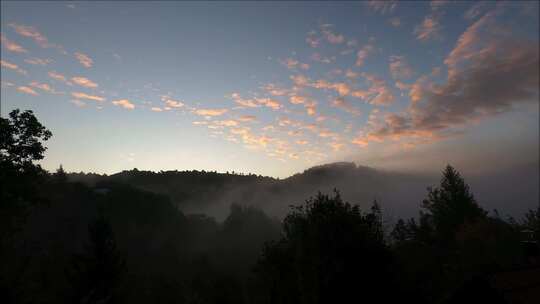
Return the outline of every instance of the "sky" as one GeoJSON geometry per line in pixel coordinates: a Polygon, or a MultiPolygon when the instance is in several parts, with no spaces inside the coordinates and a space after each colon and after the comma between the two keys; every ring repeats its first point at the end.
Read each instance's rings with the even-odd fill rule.
{"type": "Polygon", "coordinates": [[[53,171],[61,164],[67,171],[111,173],[136,167],[140,170],[204,170],[231,171],[285,177],[315,165],[338,161],[353,161],[362,165],[392,170],[439,172],[447,162],[472,174],[484,174],[496,169],[538,165],[539,149],[539,27],[538,2],[457,2],[453,1],[411,2],[207,2],[60,2],[1,1],[1,113],[4,117],[11,109],[32,110],[43,124],[53,132],[42,166],[53,171]]]}

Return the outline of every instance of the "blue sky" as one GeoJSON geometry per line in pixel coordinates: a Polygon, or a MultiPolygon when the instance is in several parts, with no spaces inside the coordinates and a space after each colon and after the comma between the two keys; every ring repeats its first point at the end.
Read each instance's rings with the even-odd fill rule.
{"type": "Polygon", "coordinates": [[[43,167],[54,170],[61,163],[69,171],[114,172],[135,167],[148,170],[189,169],[247,172],[283,177],[317,164],[345,160],[382,168],[437,172],[446,163],[466,166],[470,172],[486,172],[494,159],[506,167],[538,162],[538,2],[400,2],[286,3],[216,2],[200,3],[178,2],[20,2],[2,1],[1,23],[2,41],[2,116],[13,108],[32,109],[53,134],[43,167]]]}

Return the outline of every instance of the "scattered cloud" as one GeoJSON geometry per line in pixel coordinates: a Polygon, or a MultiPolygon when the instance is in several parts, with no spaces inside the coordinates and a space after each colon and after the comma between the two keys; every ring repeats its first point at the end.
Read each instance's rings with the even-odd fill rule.
{"type": "Polygon", "coordinates": [[[309,64],[298,62],[300,61],[291,58],[287,58],[287,59],[281,61],[281,64],[285,66],[290,69],[293,69],[300,68],[304,70],[306,70],[310,68],[309,64]]]}
{"type": "Polygon", "coordinates": [[[30,83],[29,86],[42,90],[46,92],[54,94],[58,94],[49,84],[37,82],[38,81],[34,81],[30,83]]]}
{"type": "Polygon", "coordinates": [[[238,121],[245,122],[249,122],[256,121],[256,116],[252,115],[243,115],[238,118],[238,121]]]}
{"type": "Polygon", "coordinates": [[[136,106],[127,99],[119,99],[121,100],[116,100],[112,101],[112,103],[113,105],[122,107],[129,110],[133,110],[135,107],[136,106]]]}
{"type": "Polygon", "coordinates": [[[33,57],[35,58],[28,58],[24,60],[25,62],[30,64],[37,65],[45,66],[53,62],[53,60],[51,59],[45,59],[37,58],[33,57]]]}
{"type": "Polygon", "coordinates": [[[195,109],[195,114],[202,116],[206,116],[211,117],[216,116],[220,116],[224,114],[229,111],[226,109],[197,109],[196,111],[195,109]]]}
{"type": "Polygon", "coordinates": [[[391,56],[390,59],[389,69],[391,74],[394,79],[406,79],[412,77],[414,73],[412,69],[409,65],[407,61],[405,60],[404,56],[391,56]]]}
{"type": "Polygon", "coordinates": [[[72,99],[74,100],[70,100],[70,104],[71,103],[78,107],[85,107],[86,105],[86,103],[82,101],[77,99],[72,99]]]}
{"type": "Polygon", "coordinates": [[[433,11],[437,11],[442,9],[445,6],[451,2],[448,0],[433,0],[430,2],[430,6],[433,11]]]}
{"type": "Polygon", "coordinates": [[[13,23],[7,24],[15,30],[15,32],[24,37],[31,38],[38,45],[43,48],[55,48],[64,54],[66,53],[62,46],[50,43],[47,38],[32,26],[21,25],[13,23]]]}
{"type": "Polygon", "coordinates": [[[92,81],[87,78],[83,77],[72,77],[71,80],[74,83],[81,86],[89,88],[97,88],[98,86],[99,85],[92,81]]]}
{"type": "Polygon", "coordinates": [[[164,110],[158,107],[151,107],[151,111],[156,112],[161,112],[164,110]]]}
{"type": "Polygon", "coordinates": [[[17,91],[27,94],[34,95],[34,96],[38,96],[39,94],[33,89],[29,87],[25,86],[19,86],[18,88],[17,86],[17,91]]]}
{"type": "Polygon", "coordinates": [[[427,41],[437,37],[439,37],[440,33],[439,33],[441,28],[439,22],[434,16],[430,15],[431,16],[426,16],[421,24],[415,28],[414,33],[415,34],[417,39],[423,41],[427,41]]]}
{"type": "Polygon", "coordinates": [[[71,94],[74,98],[79,99],[86,99],[95,101],[100,102],[102,102],[106,99],[103,97],[94,95],[90,95],[85,93],[79,92],[72,92],[71,94]]]}
{"type": "Polygon", "coordinates": [[[306,41],[311,47],[316,48],[319,46],[320,42],[320,38],[318,37],[317,36],[317,32],[315,31],[310,31],[307,36],[306,39],[306,41]]]}
{"type": "Polygon", "coordinates": [[[49,77],[53,78],[53,79],[64,83],[68,85],[72,85],[72,83],[67,80],[65,76],[55,71],[52,71],[48,72],[49,77]]]}
{"type": "Polygon", "coordinates": [[[24,48],[16,43],[7,39],[3,33],[0,33],[0,37],[2,46],[7,50],[11,52],[20,53],[27,53],[28,51],[24,48]]]}
{"type": "Polygon", "coordinates": [[[357,116],[361,115],[361,111],[357,108],[353,106],[344,99],[346,98],[340,97],[336,98],[332,101],[332,106],[342,109],[347,112],[355,116],[357,116]]]}
{"type": "Polygon", "coordinates": [[[274,99],[268,98],[257,98],[256,101],[260,104],[270,108],[274,110],[278,110],[278,109],[282,108],[282,106],[280,102],[274,99]]]}
{"type": "Polygon", "coordinates": [[[93,60],[87,55],[83,53],[77,52],[75,53],[75,57],[84,67],[88,68],[92,67],[93,63],[93,60]]]}
{"type": "Polygon", "coordinates": [[[321,26],[321,32],[323,36],[329,43],[334,44],[340,44],[344,42],[345,42],[345,38],[342,34],[338,34],[332,31],[333,25],[327,24],[325,24],[321,26]]]}
{"type": "Polygon", "coordinates": [[[383,79],[379,78],[374,75],[366,73],[361,73],[361,74],[371,86],[366,90],[356,90],[351,93],[352,96],[365,100],[371,104],[384,106],[389,105],[394,102],[395,98],[391,90],[383,79]]]}
{"type": "Polygon", "coordinates": [[[253,108],[261,106],[254,100],[250,99],[243,99],[238,93],[234,93],[230,95],[232,96],[231,97],[235,102],[236,103],[242,107],[253,108]]]}
{"type": "Polygon", "coordinates": [[[500,31],[494,21],[498,11],[492,11],[487,13],[463,33],[445,61],[448,71],[446,82],[441,84],[431,80],[432,74],[420,77],[410,88],[411,103],[407,111],[400,113],[388,113],[380,121],[371,123],[355,140],[357,144],[364,145],[372,141],[382,141],[388,138],[396,140],[404,137],[416,139],[424,143],[457,134],[468,125],[496,115],[510,111],[519,103],[537,103],[539,95],[539,47],[537,42],[519,39],[506,31],[500,31]]]}
{"type": "Polygon", "coordinates": [[[264,90],[268,93],[274,96],[283,96],[287,94],[288,92],[288,90],[286,89],[280,88],[273,84],[268,84],[264,86],[263,85],[263,90],[264,90]]]}
{"type": "Polygon", "coordinates": [[[313,53],[310,58],[314,61],[322,63],[329,64],[335,61],[336,59],[336,57],[335,56],[327,57],[322,56],[320,53],[313,53]]]}
{"type": "Polygon", "coordinates": [[[468,20],[471,20],[482,14],[487,6],[488,2],[484,1],[479,1],[481,2],[477,2],[468,9],[464,14],[464,18],[468,20]]]}
{"type": "Polygon", "coordinates": [[[385,15],[386,14],[392,13],[396,8],[398,4],[398,1],[396,0],[383,1],[377,0],[371,0],[364,3],[366,4],[368,8],[375,12],[385,15]]]}
{"type": "Polygon", "coordinates": [[[388,21],[392,26],[396,27],[400,27],[402,23],[400,18],[398,17],[392,17],[394,18],[390,18],[388,21]]]}
{"type": "Polygon", "coordinates": [[[164,103],[165,102],[166,107],[171,109],[172,108],[180,108],[185,106],[186,105],[182,102],[177,100],[172,99],[168,96],[162,96],[161,99],[164,103]]]}
{"type": "Polygon", "coordinates": [[[357,57],[355,65],[360,67],[364,65],[365,61],[370,54],[374,52],[375,49],[372,43],[369,43],[366,45],[361,49],[357,52],[357,57]]]}
{"type": "Polygon", "coordinates": [[[4,60],[0,60],[0,65],[2,68],[6,68],[14,71],[20,74],[27,75],[27,71],[21,68],[17,65],[13,63],[8,62],[4,60]]]}

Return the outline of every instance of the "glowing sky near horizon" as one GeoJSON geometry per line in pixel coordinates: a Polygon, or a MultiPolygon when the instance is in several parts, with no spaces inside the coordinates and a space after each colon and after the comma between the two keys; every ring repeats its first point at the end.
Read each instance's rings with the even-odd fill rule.
{"type": "Polygon", "coordinates": [[[538,2],[400,2],[286,3],[216,2],[202,3],[180,2],[21,2],[1,1],[1,84],[2,116],[14,108],[31,109],[53,133],[43,166],[52,171],[61,164],[69,171],[114,172],[135,167],[148,170],[193,169],[246,172],[283,177],[321,163],[346,160],[377,167],[426,171],[440,170],[446,162],[466,166],[470,172],[485,171],[495,163],[508,167],[538,163],[539,79],[539,27],[538,2]]]}

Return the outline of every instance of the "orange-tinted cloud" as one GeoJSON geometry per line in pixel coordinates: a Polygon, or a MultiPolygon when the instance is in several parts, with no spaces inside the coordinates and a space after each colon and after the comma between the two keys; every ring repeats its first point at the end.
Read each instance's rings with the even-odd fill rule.
{"type": "Polygon", "coordinates": [[[368,91],[362,90],[357,90],[352,92],[352,96],[360,98],[367,101],[371,104],[378,105],[388,105],[394,102],[395,98],[390,88],[387,86],[385,81],[379,78],[374,75],[366,73],[360,73],[370,84],[368,91]]]}
{"type": "Polygon", "coordinates": [[[365,61],[370,54],[374,52],[375,49],[372,43],[370,43],[366,45],[361,49],[357,52],[357,57],[355,65],[360,67],[364,65],[365,61]]]}
{"type": "Polygon", "coordinates": [[[112,101],[112,104],[122,107],[129,110],[133,110],[135,107],[136,106],[127,99],[122,99],[120,100],[116,100],[112,101]]]}
{"type": "Polygon", "coordinates": [[[352,115],[357,116],[361,115],[361,111],[347,102],[346,101],[344,98],[340,97],[341,98],[337,98],[332,101],[332,106],[343,109],[345,111],[352,114],[352,115]]]}
{"type": "Polygon", "coordinates": [[[243,115],[238,118],[239,121],[245,122],[249,122],[254,121],[256,120],[256,116],[250,115],[243,115]]]}
{"type": "Polygon", "coordinates": [[[5,68],[16,71],[18,73],[25,75],[27,75],[27,71],[21,68],[17,65],[13,63],[8,62],[3,60],[0,60],[0,66],[3,68],[5,68]]]}
{"type": "Polygon", "coordinates": [[[49,64],[53,62],[53,60],[51,59],[45,59],[37,58],[33,57],[35,58],[28,58],[24,60],[27,63],[35,65],[39,65],[44,66],[49,64]]]}
{"type": "Polygon", "coordinates": [[[431,78],[439,72],[435,71],[419,78],[410,88],[411,103],[406,112],[386,114],[383,120],[372,123],[356,138],[357,143],[366,144],[372,141],[382,141],[388,138],[393,139],[412,138],[425,143],[456,134],[469,124],[512,110],[515,105],[526,103],[537,103],[539,95],[539,47],[537,41],[520,40],[508,31],[499,31],[495,21],[496,11],[491,11],[472,25],[463,33],[445,61],[448,66],[448,75],[445,83],[434,82],[431,78]]]}
{"type": "Polygon", "coordinates": [[[282,108],[282,106],[280,102],[274,99],[266,98],[257,98],[256,101],[260,104],[270,108],[274,110],[278,110],[278,109],[282,108]]]}
{"type": "Polygon", "coordinates": [[[268,84],[262,87],[267,93],[268,93],[274,96],[283,96],[287,94],[288,92],[288,90],[281,88],[278,87],[274,84],[268,84]]]}
{"type": "Polygon", "coordinates": [[[332,31],[332,25],[328,24],[325,24],[321,26],[321,32],[323,36],[329,43],[334,44],[340,44],[344,42],[345,38],[342,34],[338,34],[332,31]]]}
{"type": "Polygon", "coordinates": [[[34,95],[34,96],[38,96],[39,94],[33,89],[29,87],[25,86],[19,86],[17,89],[17,91],[27,94],[34,95]]]}
{"type": "Polygon", "coordinates": [[[172,99],[167,96],[162,96],[161,100],[165,102],[166,107],[171,108],[180,108],[184,106],[184,103],[180,101],[172,99]]]}
{"type": "Polygon", "coordinates": [[[28,51],[21,46],[14,42],[7,39],[3,33],[0,33],[0,38],[2,46],[7,50],[11,52],[20,53],[27,53],[28,51]]]}
{"type": "Polygon", "coordinates": [[[88,68],[92,67],[93,63],[93,60],[87,55],[83,53],[77,52],[75,53],[75,57],[84,67],[88,68]]]}
{"type": "Polygon", "coordinates": [[[87,93],[77,92],[72,92],[71,94],[74,98],[79,99],[86,99],[95,101],[102,102],[106,99],[105,98],[100,96],[85,94],[87,93]]]}
{"type": "Polygon", "coordinates": [[[421,24],[415,28],[414,33],[417,39],[422,41],[426,41],[440,36],[441,27],[437,17],[434,15],[426,16],[421,24]]]}
{"type": "Polygon", "coordinates": [[[295,60],[291,58],[287,58],[287,59],[281,61],[281,64],[285,66],[290,69],[294,69],[299,68],[306,70],[310,68],[309,64],[299,62],[298,60],[295,60]]]}
{"type": "Polygon", "coordinates": [[[389,69],[391,74],[394,79],[406,79],[412,77],[414,73],[412,69],[409,65],[408,63],[403,56],[391,56],[390,59],[389,69]]]}
{"type": "Polygon", "coordinates": [[[44,83],[40,83],[36,81],[34,81],[29,84],[31,87],[39,89],[49,93],[56,94],[58,93],[48,84],[44,83]]]}
{"type": "Polygon", "coordinates": [[[66,53],[62,46],[50,43],[46,37],[33,27],[29,26],[21,25],[13,23],[7,24],[14,29],[16,33],[24,37],[30,38],[42,48],[55,48],[65,54],[66,53]]]}
{"type": "Polygon", "coordinates": [[[229,111],[226,109],[197,109],[196,111],[195,109],[195,114],[202,116],[220,116],[224,114],[229,111]]]}
{"type": "Polygon", "coordinates": [[[238,104],[243,107],[253,108],[261,106],[254,100],[248,99],[244,99],[237,93],[233,93],[231,96],[234,101],[238,104]]]}
{"type": "Polygon", "coordinates": [[[99,85],[92,81],[87,78],[83,77],[72,77],[71,80],[74,83],[81,86],[89,88],[97,88],[98,86],[99,85]]]}

